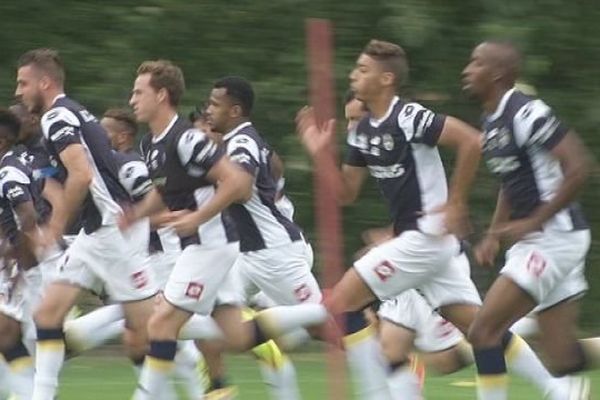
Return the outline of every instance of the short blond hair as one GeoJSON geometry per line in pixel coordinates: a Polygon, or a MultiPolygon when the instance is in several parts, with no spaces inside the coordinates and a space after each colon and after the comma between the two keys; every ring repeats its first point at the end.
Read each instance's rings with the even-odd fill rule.
{"type": "Polygon", "coordinates": [[[18,61],[18,68],[19,68],[31,65],[42,71],[59,85],[64,86],[65,76],[64,65],[57,50],[46,48],[39,48],[28,51],[22,55],[20,57],[18,61]]]}
{"type": "Polygon", "coordinates": [[[363,54],[367,55],[383,65],[385,70],[394,74],[396,87],[399,88],[406,84],[408,77],[409,68],[406,53],[399,45],[389,42],[373,39],[367,44],[363,50],[363,54]]]}
{"type": "Polygon", "coordinates": [[[172,106],[177,107],[185,91],[185,83],[183,74],[180,68],[168,60],[155,60],[151,61],[145,61],[137,68],[137,75],[150,74],[150,85],[157,91],[164,88],[169,95],[169,101],[172,106]]]}

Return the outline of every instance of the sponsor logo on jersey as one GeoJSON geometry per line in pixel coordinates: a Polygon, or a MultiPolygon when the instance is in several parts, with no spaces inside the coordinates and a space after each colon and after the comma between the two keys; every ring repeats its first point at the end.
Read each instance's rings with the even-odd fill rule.
{"type": "Polygon", "coordinates": [[[73,136],[75,135],[75,131],[74,127],[70,126],[65,126],[60,129],[50,136],[50,140],[53,141],[57,141],[67,136],[73,136]]]}
{"type": "Polygon", "coordinates": [[[521,165],[521,164],[517,156],[508,156],[506,157],[493,157],[486,160],[486,163],[491,172],[499,175],[511,172],[517,170],[521,165]]]}
{"type": "Polygon", "coordinates": [[[204,285],[200,283],[196,282],[190,282],[187,287],[186,289],[185,296],[196,300],[199,300],[202,294],[204,289],[204,285]]]}
{"type": "Polygon", "coordinates": [[[505,127],[501,127],[499,128],[495,128],[489,131],[485,136],[483,151],[492,151],[498,149],[502,149],[510,143],[511,139],[511,135],[509,130],[505,127]]]}
{"type": "Polygon", "coordinates": [[[18,186],[14,186],[7,191],[7,197],[10,199],[15,199],[19,197],[24,195],[24,191],[22,187],[18,186]]]}
{"type": "Polygon", "coordinates": [[[405,174],[405,169],[402,164],[398,163],[391,165],[387,166],[369,165],[368,167],[371,174],[374,178],[379,179],[384,179],[397,178],[405,174]]]}

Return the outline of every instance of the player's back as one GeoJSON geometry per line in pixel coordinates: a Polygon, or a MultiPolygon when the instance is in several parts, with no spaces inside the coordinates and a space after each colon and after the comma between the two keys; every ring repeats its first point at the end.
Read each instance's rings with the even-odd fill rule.
{"type": "Polygon", "coordinates": [[[51,162],[55,163],[59,170],[58,178],[66,178],[67,172],[60,158],[60,153],[72,144],[81,144],[88,157],[93,175],[88,194],[84,202],[82,214],[83,228],[87,233],[91,233],[103,225],[111,225],[115,224],[122,210],[118,203],[129,200],[129,196],[119,182],[117,165],[106,133],[95,117],[80,104],[65,96],[59,96],[52,106],[43,116],[41,122],[51,162]]]}
{"type": "Polygon", "coordinates": [[[269,162],[270,148],[250,122],[245,122],[223,137],[231,160],[238,164],[254,177],[254,186],[251,198],[245,204],[234,204],[230,206],[231,214],[236,223],[240,237],[240,251],[253,251],[285,245],[296,241],[303,240],[300,228],[280,212],[276,205],[277,184],[272,174],[269,162]]]}

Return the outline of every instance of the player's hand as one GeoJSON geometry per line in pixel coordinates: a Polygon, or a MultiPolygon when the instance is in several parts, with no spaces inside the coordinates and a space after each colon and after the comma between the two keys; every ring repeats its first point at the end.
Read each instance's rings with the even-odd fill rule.
{"type": "Polygon", "coordinates": [[[493,267],[494,265],[494,261],[500,248],[500,242],[498,238],[493,235],[487,234],[483,240],[476,245],[473,252],[475,259],[479,265],[493,267]]]}
{"type": "Polygon", "coordinates": [[[328,149],[333,142],[335,134],[335,120],[330,120],[320,126],[317,121],[313,108],[304,106],[297,114],[295,119],[298,133],[302,143],[309,153],[313,157],[328,149]]]}
{"type": "Polygon", "coordinates": [[[189,210],[180,210],[171,212],[168,225],[174,229],[180,237],[185,237],[190,236],[197,233],[199,225],[203,222],[199,219],[199,215],[197,212],[193,212],[189,210]]]}
{"type": "Polygon", "coordinates": [[[439,214],[443,215],[443,226],[440,230],[439,234],[455,234],[460,240],[466,237],[473,231],[468,216],[468,208],[464,202],[454,202],[450,201],[441,206],[422,214],[439,214]]]}
{"type": "Polygon", "coordinates": [[[530,233],[540,229],[543,224],[536,219],[537,218],[529,217],[500,224],[492,230],[489,230],[491,234],[496,236],[501,239],[503,239],[509,243],[513,243],[517,242],[530,233]]]}

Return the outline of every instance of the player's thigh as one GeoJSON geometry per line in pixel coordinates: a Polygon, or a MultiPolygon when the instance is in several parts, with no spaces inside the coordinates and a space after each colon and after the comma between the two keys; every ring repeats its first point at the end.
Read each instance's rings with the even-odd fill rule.
{"type": "Polygon", "coordinates": [[[4,310],[0,307],[0,352],[5,352],[11,349],[21,338],[21,322],[13,317],[6,314],[4,310]]]}
{"type": "Polygon", "coordinates": [[[34,319],[37,326],[46,327],[55,327],[62,326],[64,319],[69,311],[76,302],[82,288],[68,283],[60,282],[54,282],[46,287],[43,294],[42,299],[34,311],[34,319]]]}
{"type": "Polygon", "coordinates": [[[177,307],[162,299],[155,306],[152,315],[148,315],[148,334],[151,340],[172,340],[176,339],[178,333],[181,328],[189,319],[192,315],[192,313],[177,307]]]}
{"type": "Polygon", "coordinates": [[[173,305],[189,312],[204,315],[210,314],[217,300],[217,296],[233,265],[239,253],[238,243],[224,245],[208,248],[198,245],[187,246],[180,255],[170,276],[164,291],[164,298],[173,305]]]}
{"type": "Polygon", "coordinates": [[[305,243],[299,241],[273,249],[269,249],[258,252],[245,253],[241,257],[244,264],[244,273],[255,285],[277,304],[282,305],[291,305],[301,303],[319,303],[322,298],[321,290],[311,270],[310,260],[307,252],[305,243]]]}
{"type": "Polygon", "coordinates": [[[234,351],[246,351],[255,346],[254,339],[254,326],[252,321],[243,321],[242,311],[240,307],[228,305],[216,307],[213,313],[213,317],[223,332],[225,337],[225,344],[228,349],[234,351]]]}
{"type": "Polygon", "coordinates": [[[101,228],[89,236],[89,242],[88,251],[85,257],[86,266],[94,272],[102,281],[111,299],[117,302],[127,302],[144,300],[153,297],[159,290],[147,253],[142,251],[137,244],[131,242],[130,238],[122,234],[116,226],[108,226],[101,228]]]}
{"type": "Polygon", "coordinates": [[[378,298],[383,300],[393,298],[407,289],[421,287],[432,279],[441,269],[446,268],[451,257],[458,252],[458,242],[451,236],[436,236],[426,235],[417,231],[408,231],[374,248],[354,263],[354,268],[365,283],[378,298]]]}
{"type": "Polygon", "coordinates": [[[546,354],[552,359],[556,360],[561,358],[568,357],[572,350],[577,337],[577,322],[579,315],[580,302],[576,300],[563,302],[543,311],[538,314],[538,322],[540,330],[540,340],[546,354]]]}
{"type": "Polygon", "coordinates": [[[496,280],[488,291],[484,299],[483,304],[470,327],[468,337],[470,343],[475,347],[490,347],[498,344],[502,336],[515,322],[529,313],[535,306],[535,302],[530,295],[509,278],[501,275],[496,280]]]}
{"type": "Polygon", "coordinates": [[[383,354],[388,361],[394,363],[407,361],[409,354],[413,348],[416,335],[415,331],[386,319],[382,319],[380,323],[379,332],[379,336],[383,354]]]}

